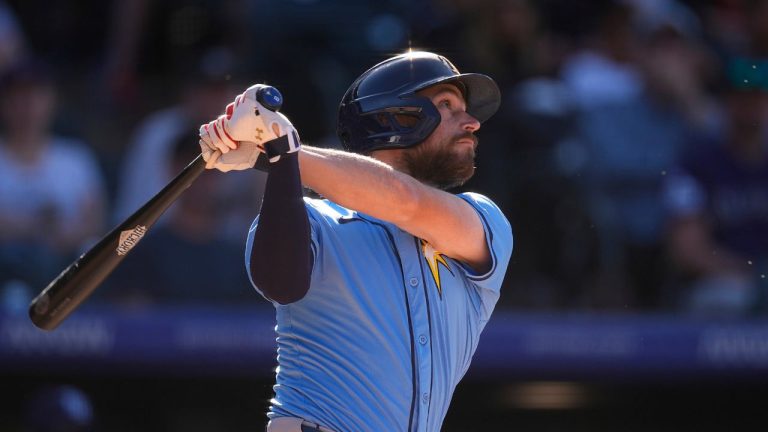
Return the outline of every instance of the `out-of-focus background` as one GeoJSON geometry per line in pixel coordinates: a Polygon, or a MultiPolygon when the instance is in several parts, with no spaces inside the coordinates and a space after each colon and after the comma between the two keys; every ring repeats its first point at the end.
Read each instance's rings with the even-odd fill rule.
{"type": "Polygon", "coordinates": [[[484,332],[472,367],[457,389],[444,431],[595,431],[764,430],[768,375],[768,1],[756,0],[224,0],[0,0],[0,431],[222,431],[263,429],[274,372],[273,310],[247,283],[242,256],[246,231],[259,206],[264,177],[260,172],[205,173],[162,219],[99,290],[53,333],[34,329],[25,312],[31,298],[75,258],[152,195],[199,152],[195,131],[248,85],[261,81],[278,87],[287,100],[283,108],[309,145],[336,146],[334,121],[338,102],[350,81],[372,64],[409,48],[431,50],[450,57],[461,70],[486,73],[496,80],[504,95],[500,111],[479,132],[478,174],[463,189],[485,193],[502,207],[514,227],[515,249],[496,312],[484,332]]]}

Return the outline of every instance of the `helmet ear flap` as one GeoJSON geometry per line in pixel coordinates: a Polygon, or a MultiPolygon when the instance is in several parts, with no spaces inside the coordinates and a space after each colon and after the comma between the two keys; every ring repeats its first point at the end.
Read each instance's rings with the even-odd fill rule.
{"type": "Polygon", "coordinates": [[[348,151],[360,153],[367,153],[373,150],[395,148],[406,148],[418,144],[428,137],[440,122],[440,113],[429,98],[417,95],[411,95],[407,97],[376,95],[376,97],[359,99],[343,103],[340,107],[337,134],[343,147],[348,151]]]}

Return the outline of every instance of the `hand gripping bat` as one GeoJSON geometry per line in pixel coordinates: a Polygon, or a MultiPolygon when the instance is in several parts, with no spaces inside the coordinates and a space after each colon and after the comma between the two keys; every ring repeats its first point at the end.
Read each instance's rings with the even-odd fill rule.
{"type": "MultiPolygon", "coordinates": [[[[199,176],[206,169],[206,163],[200,154],[161,190],[140,208],[106,235],[97,243],[73,262],[33,299],[29,307],[29,315],[34,325],[45,330],[53,330],[77,308],[114,270],[145,235],[165,211],[199,176]]],[[[277,90],[272,87],[265,87],[255,95],[259,103],[275,112],[280,109],[282,98],[277,90]]],[[[212,160],[220,155],[214,154],[212,160]]]]}

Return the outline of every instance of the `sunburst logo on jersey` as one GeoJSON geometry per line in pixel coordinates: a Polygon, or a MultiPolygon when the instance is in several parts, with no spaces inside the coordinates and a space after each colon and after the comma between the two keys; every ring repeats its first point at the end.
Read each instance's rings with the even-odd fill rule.
{"type": "Polygon", "coordinates": [[[436,285],[440,298],[442,298],[442,290],[439,269],[439,264],[442,264],[449,273],[453,275],[452,271],[445,260],[445,256],[441,253],[437,251],[427,242],[425,240],[421,240],[422,251],[436,285]]]}

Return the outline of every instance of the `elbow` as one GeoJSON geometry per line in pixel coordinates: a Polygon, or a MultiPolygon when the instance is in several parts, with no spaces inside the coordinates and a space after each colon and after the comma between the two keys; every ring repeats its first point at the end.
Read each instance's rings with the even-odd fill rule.
{"type": "Polygon", "coordinates": [[[306,294],[306,290],[299,292],[294,292],[286,290],[278,290],[270,293],[265,293],[266,297],[271,300],[281,305],[287,305],[298,301],[302,299],[306,294]]]}

